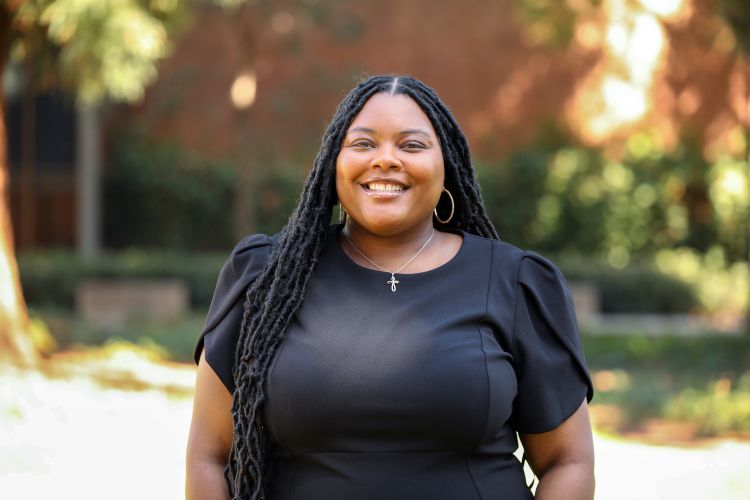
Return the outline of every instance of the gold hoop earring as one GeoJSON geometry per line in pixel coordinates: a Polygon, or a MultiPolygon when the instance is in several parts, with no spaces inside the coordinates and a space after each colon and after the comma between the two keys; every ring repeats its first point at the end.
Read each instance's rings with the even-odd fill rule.
{"type": "Polygon", "coordinates": [[[445,224],[449,223],[453,217],[455,208],[454,200],[450,192],[445,188],[443,188],[443,192],[447,193],[451,202],[451,208],[450,213],[447,219],[443,220],[439,218],[437,211],[437,206],[433,210],[435,217],[440,223],[445,224]]]}
{"type": "Polygon", "coordinates": [[[339,223],[341,224],[345,224],[347,219],[348,214],[347,213],[340,202],[339,203],[339,223]]]}

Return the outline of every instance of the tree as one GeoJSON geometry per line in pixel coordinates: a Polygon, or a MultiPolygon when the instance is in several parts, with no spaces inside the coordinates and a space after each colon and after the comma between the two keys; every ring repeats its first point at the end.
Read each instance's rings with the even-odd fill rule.
{"type": "MultiPolygon", "coordinates": [[[[143,95],[144,88],[156,78],[158,61],[169,53],[169,36],[186,23],[189,6],[186,0],[6,0],[0,8],[0,75],[10,63],[24,66],[25,87],[33,91],[52,85],[70,92],[88,109],[103,100],[135,101],[143,95]]],[[[0,99],[0,225],[0,360],[8,360],[23,366],[35,366],[39,360],[30,339],[28,314],[22,292],[15,255],[8,199],[7,137],[5,127],[4,99],[0,99]]],[[[218,4],[228,7],[239,4],[243,0],[214,0],[218,4]]]]}

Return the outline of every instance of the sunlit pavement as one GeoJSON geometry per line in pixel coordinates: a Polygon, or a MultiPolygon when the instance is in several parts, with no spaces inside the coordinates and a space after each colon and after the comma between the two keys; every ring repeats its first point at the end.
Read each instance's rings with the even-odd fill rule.
{"type": "MultiPolygon", "coordinates": [[[[51,380],[38,373],[21,373],[5,370],[0,372],[0,495],[4,500],[36,500],[46,498],[73,499],[184,499],[184,451],[193,401],[186,397],[171,397],[163,390],[148,390],[134,391],[102,388],[89,377],[78,376],[65,380],[51,380]]],[[[191,384],[194,379],[194,371],[188,368],[182,375],[183,384],[191,384]]]]}
{"type": "MultiPolygon", "coordinates": [[[[135,391],[102,388],[89,377],[79,374],[67,379],[49,379],[38,373],[22,373],[0,365],[0,495],[5,500],[35,500],[43,498],[76,499],[184,499],[184,454],[192,403],[189,396],[170,396],[163,391],[154,389],[135,391]]],[[[644,445],[597,436],[597,498],[602,500],[699,499],[745,500],[750,497],[750,443],[720,441],[710,445],[686,448],[644,445]]],[[[172,370],[170,385],[190,386],[195,373],[191,367],[172,370]]]]}
{"type": "Polygon", "coordinates": [[[604,500],[712,500],[717,499],[730,500],[750,500],[750,443],[724,440],[703,446],[689,447],[656,446],[610,439],[595,436],[597,499],[604,500]]]}

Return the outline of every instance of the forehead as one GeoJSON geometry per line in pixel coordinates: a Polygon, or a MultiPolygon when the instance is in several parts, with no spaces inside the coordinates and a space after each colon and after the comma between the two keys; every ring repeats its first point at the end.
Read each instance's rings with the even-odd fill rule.
{"type": "Polygon", "coordinates": [[[371,97],[365,104],[353,120],[349,128],[358,127],[366,127],[378,131],[399,130],[419,128],[435,135],[431,122],[427,116],[412,98],[402,94],[393,95],[382,93],[378,93],[371,97]]]}

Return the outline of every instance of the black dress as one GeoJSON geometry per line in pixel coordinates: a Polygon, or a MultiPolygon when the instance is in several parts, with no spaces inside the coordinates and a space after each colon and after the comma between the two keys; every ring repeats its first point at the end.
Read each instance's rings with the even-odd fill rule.
{"type": "MultiPolygon", "coordinates": [[[[513,453],[517,448],[516,433],[540,433],[556,428],[594,394],[581,348],[570,292],[559,270],[546,259],[502,242],[464,233],[462,247],[451,261],[433,270],[415,274],[398,274],[398,290],[392,293],[386,273],[361,267],[344,254],[337,237],[341,226],[330,227],[327,242],[300,309],[293,318],[268,374],[264,420],[272,442],[269,493],[270,499],[432,499],[531,499],[520,464],[513,453]]],[[[203,331],[195,350],[196,361],[205,345],[207,360],[231,393],[234,388],[232,366],[242,315],[245,288],[262,270],[273,240],[262,234],[242,239],[222,269],[203,331]]]]}

